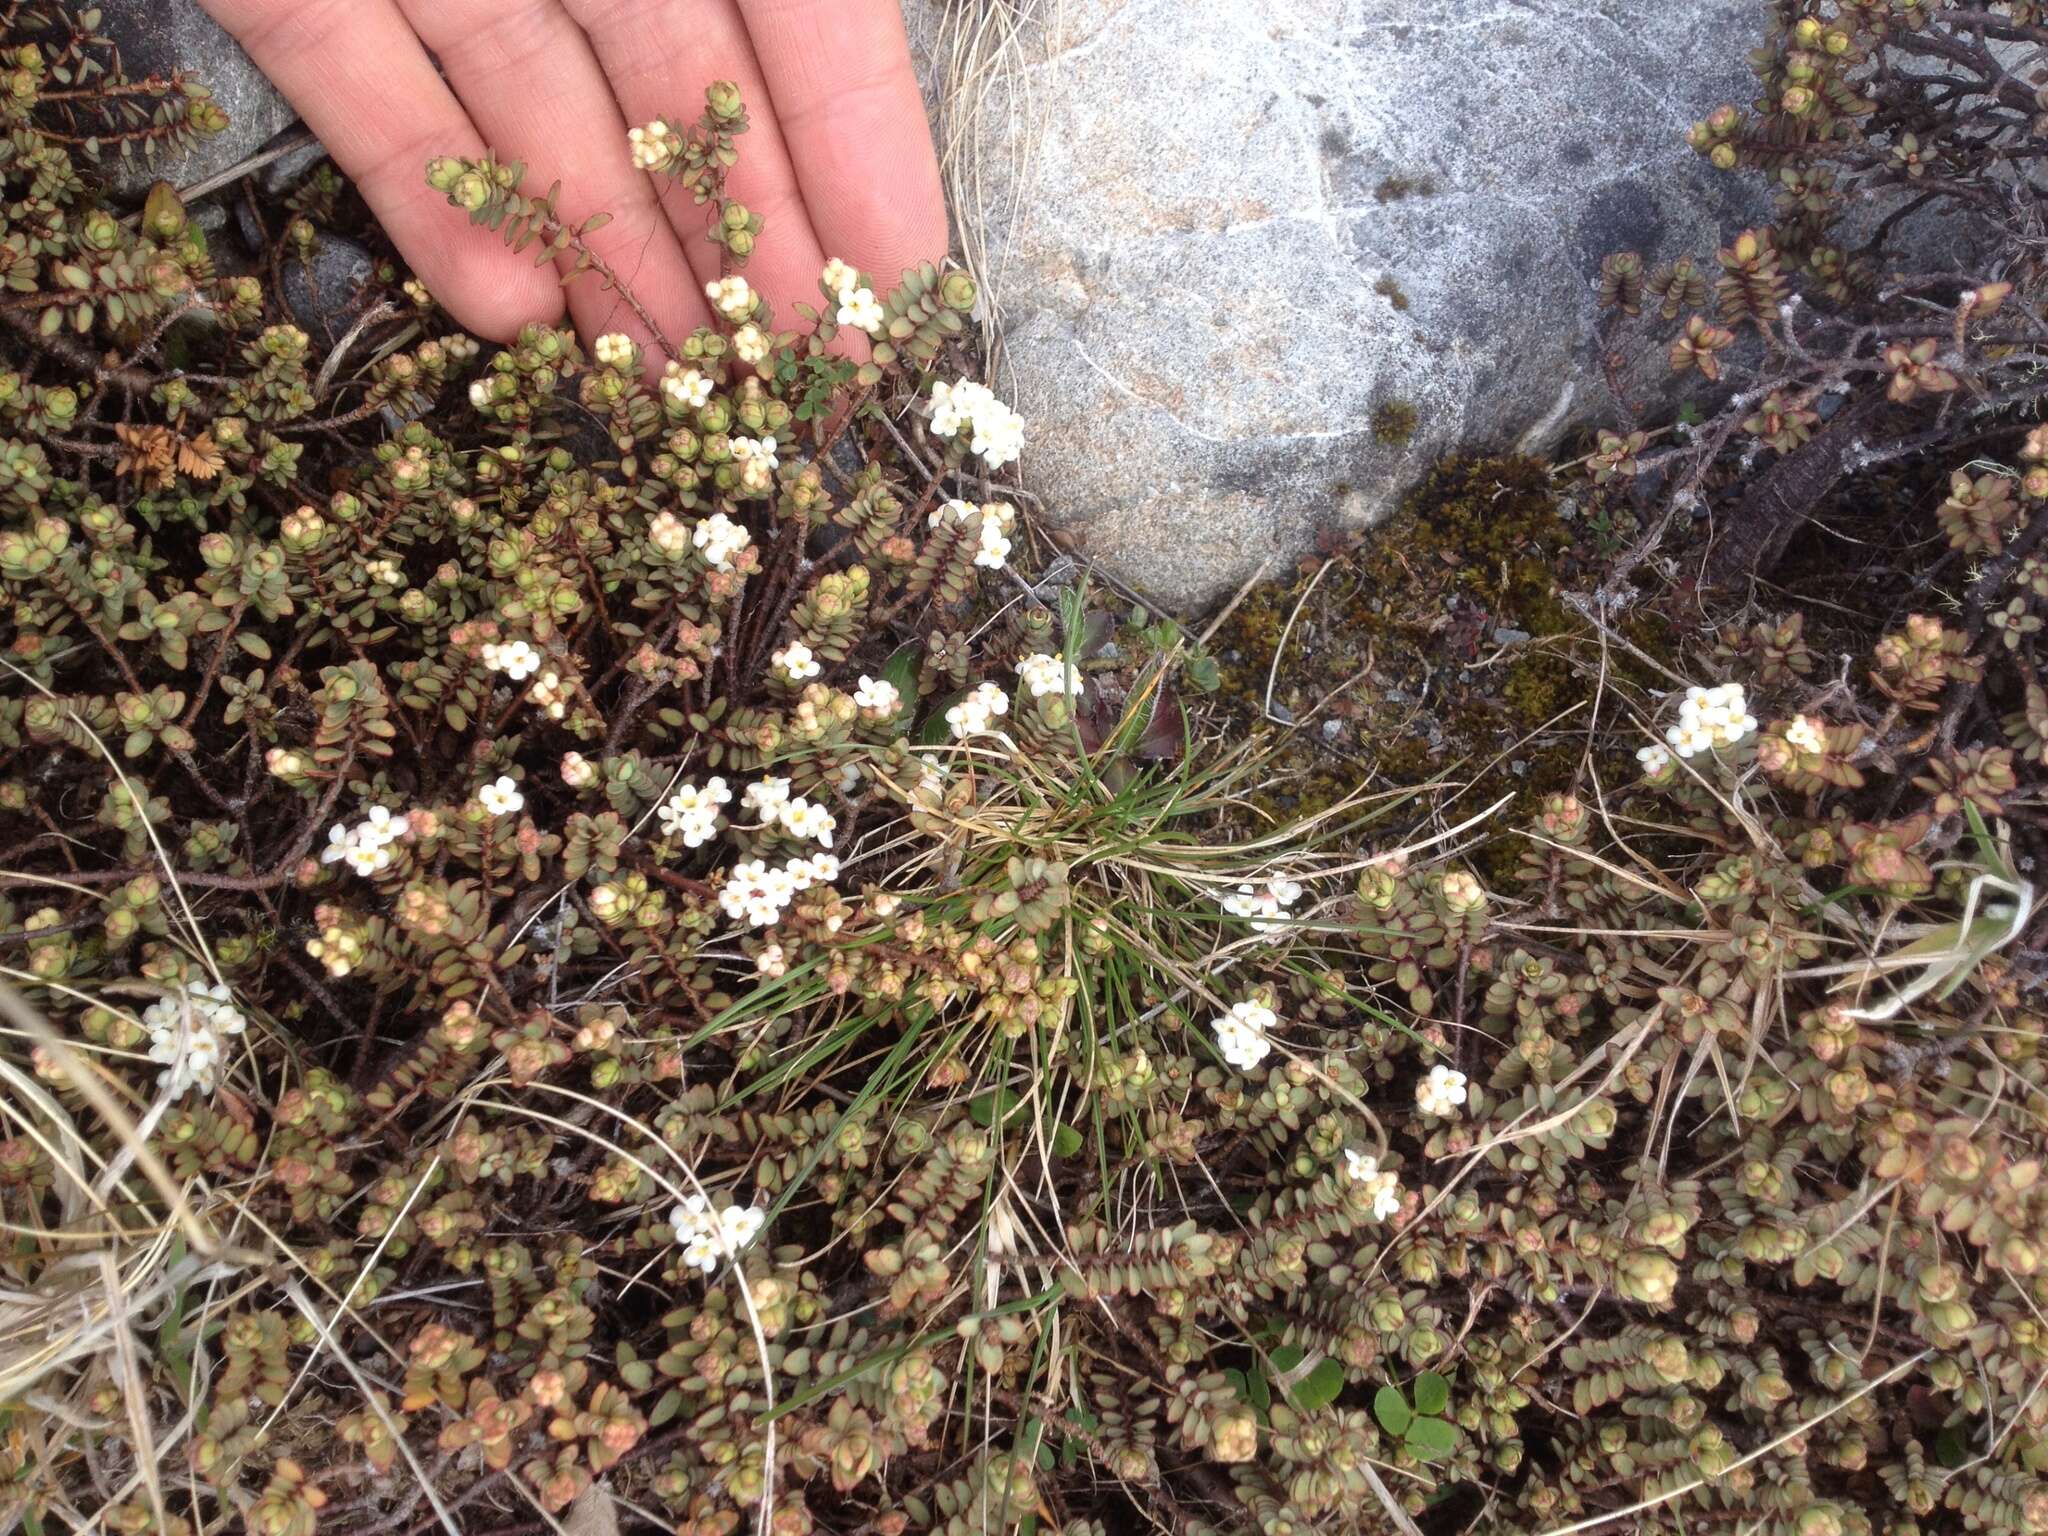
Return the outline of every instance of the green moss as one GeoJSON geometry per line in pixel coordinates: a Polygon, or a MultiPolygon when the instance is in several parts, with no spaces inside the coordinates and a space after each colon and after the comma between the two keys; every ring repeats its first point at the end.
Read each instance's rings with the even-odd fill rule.
{"type": "MultiPolygon", "coordinates": [[[[1319,809],[1363,782],[1405,787],[1480,774],[1465,800],[1480,805],[1507,792],[1527,807],[1572,782],[1582,754],[1567,725],[1552,743],[1539,730],[1590,690],[1591,669],[1574,665],[1575,652],[1596,653],[1577,618],[1559,596],[1559,576],[1574,559],[1574,530],[1561,518],[1546,464],[1523,457],[1459,455],[1438,463],[1386,523],[1360,536],[1317,581],[1318,561],[1307,561],[1295,577],[1254,589],[1230,616],[1214,644],[1226,666],[1217,707],[1233,733],[1259,728],[1273,653],[1285,631],[1288,644],[1272,687],[1275,710],[1310,722],[1288,733],[1259,809],[1277,815],[1319,809]],[[1521,631],[1529,640],[1502,642],[1501,631],[1521,631]]],[[[1374,434],[1413,428],[1415,407],[1391,400],[1374,412],[1374,434]]]]}
{"type": "Polygon", "coordinates": [[[1389,446],[1403,446],[1413,437],[1418,425],[1418,411],[1414,404],[1404,399],[1396,399],[1383,402],[1374,408],[1371,418],[1371,430],[1376,441],[1389,446]]]}

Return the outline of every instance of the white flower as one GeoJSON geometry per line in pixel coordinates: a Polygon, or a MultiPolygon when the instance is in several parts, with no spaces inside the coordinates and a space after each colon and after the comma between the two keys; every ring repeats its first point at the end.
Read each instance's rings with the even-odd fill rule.
{"type": "Polygon", "coordinates": [[[520,640],[507,643],[487,643],[482,647],[481,657],[486,667],[506,674],[512,681],[519,682],[532,675],[540,666],[542,657],[527,641],[520,640]]]}
{"type": "Polygon", "coordinates": [[[320,855],[323,863],[344,862],[355,872],[366,877],[381,872],[393,862],[390,847],[404,835],[408,825],[404,816],[394,816],[387,807],[372,807],[364,821],[353,827],[338,823],[330,828],[328,843],[320,855]]]}
{"type": "Polygon", "coordinates": [[[732,559],[748,546],[751,533],[743,526],[735,523],[720,511],[699,521],[692,536],[695,546],[711,566],[720,570],[732,570],[732,559]]]}
{"type": "Polygon", "coordinates": [[[1826,750],[1826,744],[1823,725],[1809,716],[1803,714],[1796,717],[1785,729],[1784,740],[1787,745],[1797,751],[1816,756],[1826,750]]]}
{"type": "Polygon", "coordinates": [[[741,803],[743,807],[756,813],[760,824],[765,825],[777,818],[790,799],[791,780],[786,777],[766,777],[749,786],[743,793],[741,803]]]}
{"type": "Polygon", "coordinates": [[[854,268],[837,256],[827,259],[821,273],[821,284],[828,293],[838,296],[846,289],[859,286],[859,274],[854,268]]]}
{"type": "Polygon", "coordinates": [[[814,884],[829,884],[838,879],[841,867],[839,859],[830,852],[821,851],[814,854],[806,861],[808,878],[814,884]]]}
{"type": "Polygon", "coordinates": [[[978,513],[981,517],[977,551],[973,562],[977,567],[1001,570],[1013,548],[1009,533],[1015,522],[1015,508],[1006,502],[991,502],[978,505],[961,499],[952,499],[944,503],[930,515],[930,526],[935,528],[948,521],[962,521],[978,513]]]}
{"type": "Polygon", "coordinates": [[[1026,656],[1015,664],[1021,680],[1035,698],[1059,693],[1077,700],[1084,694],[1084,686],[1078,669],[1065,662],[1063,658],[1040,653],[1026,656]]]}
{"type": "Polygon", "coordinates": [[[558,720],[565,718],[569,693],[559,673],[551,670],[538,677],[527,694],[528,700],[545,711],[550,718],[558,720]]]}
{"type": "Polygon", "coordinates": [[[985,385],[965,380],[950,386],[942,381],[933,384],[931,429],[937,435],[951,438],[968,432],[970,450],[981,455],[988,468],[995,469],[1016,459],[1022,450],[1024,431],[1022,418],[994,395],[985,385]]]}
{"type": "Polygon", "coordinates": [[[731,801],[730,791],[723,777],[712,777],[701,787],[689,782],[681,783],[660,806],[657,813],[664,836],[679,836],[687,847],[697,848],[717,834],[720,818],[720,808],[731,801]]]}
{"type": "Polygon", "coordinates": [[[862,675],[854,695],[854,702],[861,711],[873,718],[881,719],[892,718],[900,711],[902,702],[900,690],[894,682],[862,675]]]}
{"type": "Polygon", "coordinates": [[[743,1207],[729,1207],[721,1213],[721,1227],[724,1240],[729,1250],[736,1253],[744,1249],[763,1228],[766,1218],[766,1213],[750,1205],[743,1207]]]}
{"type": "Polygon", "coordinates": [[[1252,1071],[1273,1049],[1268,1034],[1277,1023],[1277,1017],[1271,1008],[1257,1001],[1243,1001],[1234,1005],[1228,1013],[1215,1019],[1212,1025],[1219,1049],[1227,1062],[1242,1071],[1252,1071]]]}
{"type": "Polygon", "coordinates": [[[560,766],[560,776],[565,784],[573,788],[584,787],[595,781],[597,770],[581,753],[571,750],[563,755],[560,766]]]}
{"type": "MultiPolygon", "coordinates": [[[[727,916],[735,920],[744,920],[754,927],[767,927],[776,923],[796,891],[796,879],[787,868],[771,869],[761,859],[737,862],[728,873],[719,895],[720,904],[727,916]]],[[[791,861],[801,865],[805,861],[791,861]]]]}
{"type": "Polygon", "coordinates": [[[368,562],[366,566],[366,576],[371,582],[395,586],[403,581],[402,568],[397,560],[389,557],[368,562]]]}
{"type": "Polygon", "coordinates": [[[1645,776],[1654,778],[1662,773],[1671,761],[1670,752],[1663,746],[1656,743],[1650,743],[1638,749],[1636,756],[1645,776]]]}
{"type": "Polygon", "coordinates": [[[1431,1067],[1426,1077],[1417,1083],[1415,1092],[1418,1110],[1423,1114],[1441,1117],[1451,1116],[1467,1099],[1467,1075],[1438,1063],[1431,1067]]]}
{"type": "Polygon", "coordinates": [[[799,795],[780,808],[778,819],[782,828],[792,836],[815,841],[830,848],[837,825],[836,819],[826,807],[799,795]]]}
{"type": "Polygon", "coordinates": [[[705,294],[728,321],[737,322],[744,321],[753,310],[755,299],[750,286],[743,276],[733,275],[714,280],[705,285],[705,294]]]}
{"type": "Polygon", "coordinates": [[[786,974],[788,968],[784,950],[780,944],[769,944],[764,947],[756,957],[755,963],[758,974],[773,979],[786,974]]]}
{"type": "Polygon", "coordinates": [[[885,309],[871,289],[864,287],[847,287],[836,291],[839,303],[835,318],[840,325],[853,326],[872,336],[880,336],[886,320],[885,309]]]}
{"type": "Polygon", "coordinates": [[[1351,1179],[1368,1185],[1373,1199],[1372,1214],[1374,1219],[1384,1221],[1399,1211],[1401,1202],[1400,1188],[1397,1176],[1390,1171],[1380,1171],[1375,1157],[1347,1148],[1344,1152],[1347,1176],[1351,1179]]]}
{"type": "Polygon", "coordinates": [[[750,322],[738,328],[733,337],[734,352],[741,361],[751,365],[758,365],[767,359],[772,349],[770,337],[757,325],[750,322]]]}
{"type": "Polygon", "coordinates": [[[374,806],[366,814],[365,819],[357,828],[356,835],[359,840],[377,847],[384,847],[399,840],[408,829],[407,819],[401,815],[395,816],[387,807],[374,806]]]}
{"type": "Polygon", "coordinates": [[[739,468],[742,485],[747,489],[759,493],[771,489],[777,464],[778,443],[773,437],[751,438],[737,436],[729,440],[733,459],[739,468]]]}
{"type": "Polygon", "coordinates": [[[652,172],[664,169],[670,162],[674,153],[672,131],[665,121],[657,119],[642,127],[631,127],[628,132],[629,148],[633,166],[639,170],[652,172]]]}
{"type": "Polygon", "coordinates": [[[789,646],[772,654],[771,661],[774,668],[790,683],[799,683],[819,675],[822,669],[810,648],[801,642],[792,642],[789,646]]]}
{"type": "Polygon", "coordinates": [[[1009,705],[1008,695],[994,683],[983,682],[944,713],[953,738],[964,739],[992,731],[994,719],[1007,713],[1009,705]]]}
{"type": "Polygon", "coordinates": [[[633,367],[637,357],[637,347],[631,338],[623,333],[612,332],[599,335],[593,343],[593,354],[600,365],[628,371],[633,367]]]}
{"type": "Polygon", "coordinates": [[[174,1099],[183,1097],[194,1086],[207,1095],[214,1091],[227,1037],[243,1033],[247,1020],[234,1005],[226,987],[208,982],[185,985],[178,994],[161,997],[141,1014],[141,1022],[151,1037],[150,1059],[167,1068],[159,1077],[159,1087],[174,1099]]]}
{"type": "Polygon", "coordinates": [[[1247,921],[1254,932],[1262,935],[1284,930],[1291,906],[1300,899],[1304,888],[1297,882],[1277,875],[1257,885],[1241,884],[1234,893],[1224,897],[1220,904],[1227,914],[1247,921]]]}
{"type": "Polygon", "coordinates": [[[680,410],[703,408],[709,401],[713,391],[713,381],[698,369],[685,367],[672,359],[665,367],[661,383],[662,393],[668,401],[680,410]]]}
{"type": "Polygon", "coordinates": [[[471,406],[475,409],[481,411],[491,408],[493,401],[493,384],[490,378],[474,380],[469,386],[468,396],[471,406]]]}
{"type": "Polygon", "coordinates": [[[688,526],[672,512],[663,510],[648,521],[647,534],[649,541],[659,553],[672,558],[680,556],[691,545],[691,532],[688,526]]]}
{"type": "Polygon", "coordinates": [[[501,775],[496,781],[479,789],[477,793],[478,802],[491,817],[514,814],[524,807],[524,798],[512,777],[501,775]]]}
{"type": "Polygon", "coordinates": [[[1731,683],[1709,688],[1689,687],[1682,701],[1678,722],[1667,730],[1666,738],[1676,755],[1685,758],[1737,744],[1757,729],[1758,722],[1749,712],[1743,685],[1731,683]]]}

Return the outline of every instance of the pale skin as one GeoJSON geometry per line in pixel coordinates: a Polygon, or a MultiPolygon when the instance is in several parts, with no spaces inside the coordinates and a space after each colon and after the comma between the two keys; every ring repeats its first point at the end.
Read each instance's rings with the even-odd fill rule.
{"type": "Polygon", "coordinates": [[[523,161],[532,193],[560,181],[559,211],[569,221],[612,215],[588,240],[672,338],[713,322],[703,285],[720,274],[721,249],[704,238],[708,211],[670,183],[632,168],[626,130],[658,118],[682,126],[702,112],[705,85],[724,79],[739,84],[752,122],[727,190],[767,223],[743,274],[775,307],[779,324],[794,323],[793,302],[822,306],[818,277],[829,256],[869,273],[884,293],[905,268],[944,256],[947,228],[940,178],[896,0],[201,0],[291,101],[364,196],[417,276],[461,324],[482,336],[507,339],[525,323],[569,316],[585,339],[613,330],[652,343],[626,304],[587,274],[563,289],[555,272],[507,251],[497,234],[473,226],[423,179],[427,161],[441,155],[523,161]]]}

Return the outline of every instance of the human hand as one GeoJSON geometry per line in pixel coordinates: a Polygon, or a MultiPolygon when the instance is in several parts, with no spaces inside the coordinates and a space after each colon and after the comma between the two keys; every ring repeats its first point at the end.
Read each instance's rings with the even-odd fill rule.
{"type": "MultiPolygon", "coordinates": [[[[738,83],[752,124],[727,190],[767,223],[745,274],[785,319],[792,300],[820,305],[817,280],[828,257],[839,257],[889,287],[905,268],[943,256],[948,236],[939,174],[896,0],[200,0],[294,104],[368,202],[416,274],[462,325],[486,337],[509,338],[524,322],[556,320],[563,304],[556,273],[508,250],[491,230],[470,227],[423,178],[428,160],[443,155],[524,161],[529,193],[560,180],[559,212],[568,223],[610,213],[588,242],[673,337],[712,321],[703,285],[718,276],[721,248],[705,238],[707,211],[666,178],[655,180],[632,168],[626,130],[658,118],[689,123],[713,80],[738,83]]],[[[619,295],[586,276],[567,288],[569,311],[585,338],[615,330],[652,342],[619,295]]]]}

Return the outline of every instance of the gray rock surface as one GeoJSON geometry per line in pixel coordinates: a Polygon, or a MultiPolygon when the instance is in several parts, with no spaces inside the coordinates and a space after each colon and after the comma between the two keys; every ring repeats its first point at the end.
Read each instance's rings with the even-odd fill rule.
{"type": "MultiPolygon", "coordinates": [[[[1550,442],[1570,427],[1614,413],[1592,349],[1598,263],[1612,249],[1636,249],[1650,262],[1713,248],[1764,211],[1752,183],[1716,174],[1683,144],[1684,128],[1720,102],[1754,94],[1745,62],[1762,18],[1755,0],[1287,0],[1057,0],[1021,29],[1009,76],[945,110],[978,175],[980,206],[955,212],[979,225],[1006,353],[1005,389],[1031,428],[1022,468],[1054,517],[1081,530],[1088,551],[1164,602],[1192,606],[1228,593],[1263,562],[1301,554],[1323,528],[1357,528],[1383,515],[1430,462],[1451,448],[1550,442]],[[1414,406],[1418,430],[1402,445],[1375,437],[1374,411],[1398,402],[1414,406]]],[[[941,31],[944,0],[905,0],[922,72],[933,95],[956,53],[941,31]]]]}
{"type": "Polygon", "coordinates": [[[109,182],[117,195],[137,195],[159,178],[184,187],[205,179],[248,157],[297,120],[295,112],[237,45],[193,0],[97,0],[103,14],[100,31],[116,43],[124,70],[135,79],[182,70],[206,86],[231,121],[224,131],[147,162],[141,155],[105,161],[109,182]]]}

